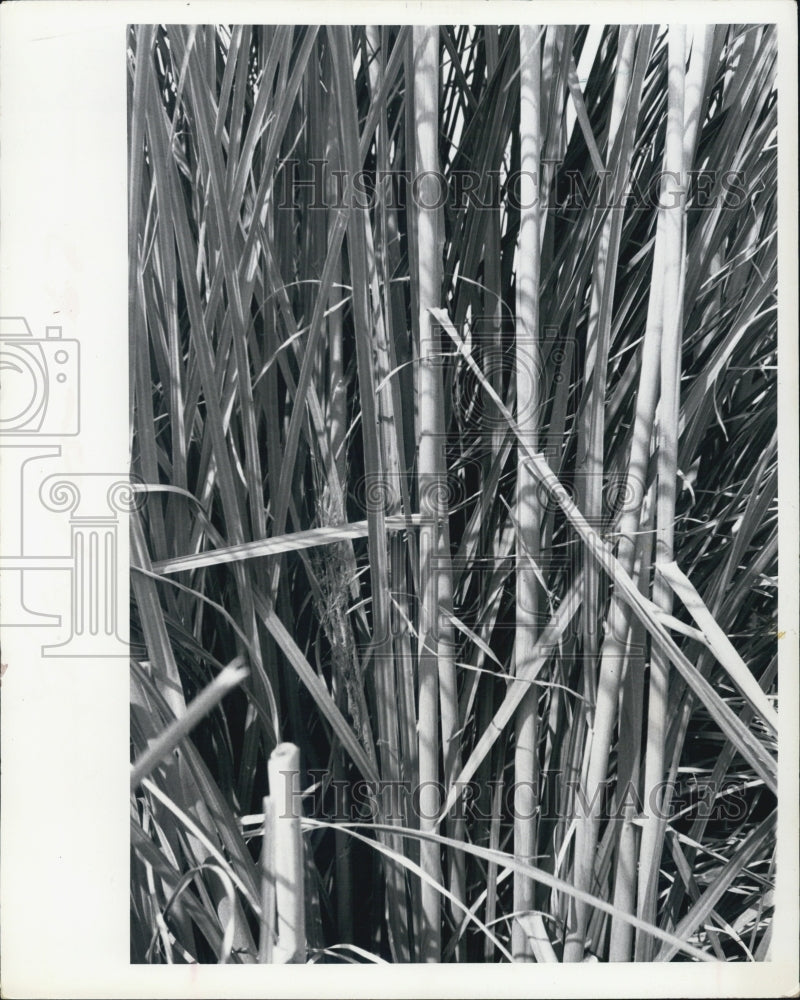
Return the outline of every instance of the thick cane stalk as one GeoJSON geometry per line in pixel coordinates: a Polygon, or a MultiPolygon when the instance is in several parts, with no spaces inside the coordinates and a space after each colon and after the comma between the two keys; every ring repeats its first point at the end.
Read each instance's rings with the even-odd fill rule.
{"type": "MultiPolygon", "coordinates": [[[[685,26],[669,25],[668,112],[665,164],[665,193],[673,201],[665,216],[665,242],[664,273],[653,277],[664,282],[664,315],[661,345],[661,382],[658,418],[658,485],[656,509],[656,566],[674,560],[674,523],[676,498],[679,409],[679,385],[681,366],[682,281],[685,195],[678,190],[685,181],[683,146],[684,138],[685,26]]],[[[659,838],[660,819],[653,807],[657,785],[664,779],[668,696],[669,662],[659,649],[655,649],[651,658],[643,797],[648,804],[642,833],[637,901],[637,915],[652,922],[655,915],[655,897],[660,861],[659,838]]],[[[672,591],[657,572],[653,592],[654,603],[667,614],[672,611],[672,591]]],[[[652,941],[639,931],[636,944],[636,958],[643,961],[652,955],[652,941]]]]}
{"type": "MultiPolygon", "coordinates": [[[[518,254],[517,258],[516,345],[515,372],[518,427],[532,450],[538,449],[541,376],[539,353],[539,293],[540,233],[539,174],[541,150],[540,31],[537,25],[520,26],[520,120],[522,189],[518,254]]],[[[517,470],[516,503],[517,538],[516,553],[516,633],[514,650],[515,672],[523,673],[531,660],[538,632],[538,586],[534,564],[539,554],[541,514],[536,479],[520,452],[517,470]]],[[[517,858],[534,864],[536,853],[536,784],[538,779],[537,744],[538,689],[532,684],[517,711],[515,727],[514,775],[516,786],[514,825],[514,853],[517,858]]],[[[534,883],[516,872],[513,887],[512,953],[516,960],[533,961],[533,947],[519,915],[534,908],[534,883]]]]}

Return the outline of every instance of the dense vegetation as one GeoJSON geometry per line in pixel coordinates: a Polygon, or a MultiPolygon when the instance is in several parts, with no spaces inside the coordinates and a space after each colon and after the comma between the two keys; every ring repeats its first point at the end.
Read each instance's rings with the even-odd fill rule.
{"type": "Polygon", "coordinates": [[[132,534],[132,795],[131,960],[262,962],[272,955],[275,857],[263,822],[269,754],[283,741],[300,747],[305,852],[303,906],[308,961],[764,960],[770,947],[776,798],[776,36],[769,26],[488,27],[139,27],[130,31],[130,309],[133,472],[149,487],[132,534]]]}

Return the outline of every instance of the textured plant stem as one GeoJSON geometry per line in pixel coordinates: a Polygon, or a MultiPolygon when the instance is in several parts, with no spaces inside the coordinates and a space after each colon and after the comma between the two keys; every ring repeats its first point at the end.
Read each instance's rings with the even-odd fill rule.
{"type": "Polygon", "coordinates": [[[268,765],[270,797],[275,804],[274,825],[275,888],[277,912],[277,945],[274,950],[273,961],[277,964],[305,963],[306,948],[305,927],[304,855],[300,816],[296,789],[300,779],[300,753],[298,747],[290,743],[278,744],[270,756],[268,765]]]}
{"type": "MultiPolygon", "coordinates": [[[[608,365],[613,301],[622,225],[622,212],[608,212],[604,221],[596,256],[590,319],[591,391],[586,430],[587,448],[583,468],[586,517],[600,528],[603,520],[605,417],[608,365]]],[[[597,684],[585,792],[588,815],[579,817],[576,835],[576,885],[585,891],[591,891],[599,829],[599,813],[602,806],[601,789],[606,777],[616,718],[619,684],[623,661],[604,645],[597,684]]],[[[652,29],[643,30],[635,60],[637,33],[635,28],[624,26],[620,28],[618,60],[607,147],[610,155],[619,137],[620,152],[614,169],[612,200],[620,199],[627,185],[644,72],[649,54],[652,29]]],[[[588,908],[579,904],[577,908],[577,926],[575,935],[568,938],[566,956],[571,961],[582,961],[588,908]]],[[[586,572],[590,597],[598,598],[599,574],[590,559],[586,572]]],[[[596,604],[590,603],[585,617],[594,638],[596,604]]],[[[594,656],[594,647],[584,647],[584,656],[594,656]]]]}
{"type": "MultiPolygon", "coordinates": [[[[541,149],[540,32],[537,25],[520,26],[520,159],[522,183],[519,242],[516,269],[516,344],[515,373],[518,427],[532,450],[538,449],[541,372],[539,353],[539,310],[540,226],[539,185],[541,149]]],[[[516,560],[516,632],[514,648],[515,673],[523,673],[532,660],[538,629],[538,583],[532,561],[539,556],[541,515],[536,480],[521,452],[517,463],[516,508],[517,531],[516,560]]],[[[536,785],[538,778],[537,732],[538,688],[532,684],[517,711],[515,724],[514,778],[516,785],[514,825],[514,855],[520,860],[533,864],[536,858],[536,814],[538,803],[536,785]]],[[[534,908],[534,882],[516,871],[513,878],[512,954],[517,961],[534,961],[533,949],[524,922],[517,917],[534,908]]]]}
{"type": "MultiPolygon", "coordinates": [[[[665,216],[664,297],[664,315],[661,348],[661,386],[658,419],[658,484],[656,508],[656,566],[674,560],[674,524],[676,495],[679,412],[679,385],[681,365],[681,298],[685,196],[675,193],[685,180],[683,157],[684,122],[685,26],[669,25],[668,95],[668,116],[665,161],[665,203],[672,204],[665,216]]],[[[643,800],[647,804],[641,840],[636,915],[649,922],[655,922],[656,892],[660,860],[659,816],[654,813],[654,792],[664,776],[665,766],[669,662],[659,648],[653,650],[650,672],[643,800]]],[[[663,612],[671,613],[673,592],[657,572],[653,589],[653,601],[663,612]]],[[[653,939],[637,931],[636,942],[636,960],[648,960],[652,957],[653,939]]]]}
{"type": "MultiPolygon", "coordinates": [[[[441,437],[438,426],[441,386],[438,352],[433,341],[434,327],[429,309],[439,306],[441,265],[439,254],[439,223],[437,210],[423,208],[423,203],[433,204],[433,199],[423,197],[428,186],[423,182],[417,212],[419,325],[418,427],[419,431],[418,458],[420,505],[423,523],[420,529],[420,601],[418,686],[418,715],[421,830],[434,831],[435,791],[439,778],[439,709],[438,630],[440,613],[437,568],[439,527],[437,523],[441,437]]],[[[414,106],[418,174],[436,169],[438,116],[438,27],[414,26],[412,35],[414,106]]],[[[441,896],[428,880],[442,883],[440,848],[430,841],[422,841],[420,848],[420,865],[427,878],[421,885],[420,962],[438,962],[441,955],[441,896]]]]}
{"type": "Polygon", "coordinates": [[[262,803],[264,815],[262,849],[260,862],[261,874],[261,912],[258,960],[260,964],[269,964],[273,962],[275,928],[275,803],[271,796],[264,796],[262,803]]]}

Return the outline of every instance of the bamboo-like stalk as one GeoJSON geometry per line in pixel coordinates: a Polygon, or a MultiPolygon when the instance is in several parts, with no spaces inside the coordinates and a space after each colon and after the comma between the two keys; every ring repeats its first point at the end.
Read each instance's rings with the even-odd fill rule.
{"type": "Polygon", "coordinates": [[[275,942],[275,913],[276,891],[275,862],[275,828],[276,819],[275,802],[271,796],[264,796],[262,803],[263,813],[261,867],[261,911],[258,962],[262,964],[272,964],[275,942]]]}
{"type": "Polygon", "coordinates": [[[300,776],[300,750],[295,744],[281,743],[273,750],[268,763],[268,778],[271,798],[274,804],[274,855],[277,943],[273,952],[273,960],[277,965],[305,962],[306,952],[305,922],[304,855],[299,802],[296,785],[300,776]]]}
{"type": "MultiPolygon", "coordinates": [[[[435,792],[439,778],[439,681],[437,633],[440,613],[436,560],[439,552],[439,450],[443,445],[442,430],[439,426],[441,385],[438,353],[433,340],[434,330],[430,309],[439,306],[441,266],[439,252],[439,222],[437,210],[422,206],[436,203],[430,196],[432,172],[420,183],[420,203],[416,212],[418,240],[419,350],[418,403],[419,448],[418,453],[419,492],[423,523],[420,529],[420,588],[418,728],[421,830],[434,830],[435,792]]],[[[414,116],[417,150],[417,174],[422,177],[424,171],[435,171],[437,162],[438,84],[438,27],[414,26],[412,35],[414,70],[414,116]]],[[[434,962],[440,959],[441,939],[440,895],[431,882],[441,883],[441,863],[438,846],[423,840],[420,850],[420,863],[426,877],[421,886],[420,961],[434,962]]]]}
{"type": "MultiPolygon", "coordinates": [[[[597,251],[592,291],[587,368],[591,378],[590,404],[584,427],[587,440],[582,482],[585,493],[585,513],[590,522],[602,527],[603,505],[606,390],[613,300],[623,214],[609,211],[604,222],[597,251]]],[[[610,656],[604,647],[597,685],[585,792],[589,815],[579,817],[576,839],[576,886],[591,892],[601,802],[600,791],[606,776],[616,714],[622,659],[610,656]]],[[[621,149],[614,171],[612,199],[619,199],[627,186],[642,85],[653,29],[643,31],[635,66],[636,28],[624,25],[620,30],[618,59],[607,147],[610,156],[619,136],[621,149]]],[[[599,582],[597,571],[591,565],[587,570],[589,600],[584,601],[584,622],[588,619],[590,643],[585,643],[584,656],[592,657],[599,582]]],[[[587,908],[579,904],[577,908],[577,926],[575,935],[568,938],[565,960],[580,961],[583,956],[587,908]]]]}
{"type": "MultiPolygon", "coordinates": [[[[491,374],[495,391],[502,396],[503,365],[499,363],[502,356],[502,278],[501,213],[499,204],[486,209],[487,216],[484,257],[483,334],[489,342],[492,359],[491,374]]],[[[491,78],[497,68],[498,55],[497,25],[484,25],[487,77],[491,78]]],[[[504,437],[502,425],[496,417],[489,423],[487,444],[489,454],[493,460],[499,451],[504,437]]],[[[502,162],[500,151],[492,150],[489,171],[498,171],[502,162]]]]}
{"type": "MultiPolygon", "coordinates": [[[[541,66],[540,29],[535,25],[520,26],[520,165],[522,184],[519,240],[516,273],[516,344],[515,373],[518,427],[533,451],[538,448],[541,372],[539,353],[540,171],[541,141],[541,104],[540,81],[541,66]]],[[[523,673],[531,662],[538,632],[538,583],[532,561],[538,558],[540,542],[540,510],[536,479],[520,451],[517,467],[516,504],[517,537],[516,552],[516,632],[514,648],[514,672],[523,673]]],[[[516,786],[514,825],[514,853],[517,858],[533,864],[536,857],[536,826],[538,766],[538,688],[532,684],[517,711],[515,726],[514,778],[516,786]]],[[[534,908],[534,883],[515,871],[513,885],[512,954],[517,961],[533,961],[534,950],[521,915],[534,908]]]]}
{"type": "MultiPolygon", "coordinates": [[[[488,845],[490,850],[497,850],[499,845],[503,787],[503,780],[498,780],[494,785],[492,796],[488,845]]],[[[497,865],[491,862],[487,867],[486,882],[486,925],[491,926],[495,919],[497,904],[497,865]]],[[[484,957],[487,962],[492,960],[494,955],[493,943],[487,938],[485,942],[484,957]]]]}
{"type": "MultiPolygon", "coordinates": [[[[493,386],[498,395],[503,396],[502,289],[501,209],[498,203],[485,210],[487,215],[484,256],[483,320],[481,333],[487,340],[492,362],[493,386]]],[[[488,486],[504,440],[504,430],[495,414],[485,430],[484,445],[483,480],[488,486]]],[[[491,79],[497,69],[499,55],[498,26],[488,24],[483,26],[485,45],[487,81],[491,79]]],[[[500,791],[503,783],[499,782],[493,789],[491,814],[486,824],[485,834],[489,847],[496,849],[499,843],[500,821],[500,791]]],[[[495,919],[497,906],[497,865],[489,864],[486,874],[487,890],[486,894],[485,923],[491,927],[495,919]]],[[[478,701],[478,728],[483,731],[489,725],[494,709],[494,692],[490,687],[478,701]]],[[[493,755],[489,754],[476,775],[477,787],[483,792],[493,777],[493,755]]],[[[487,520],[481,519],[482,544],[481,551],[488,558],[495,549],[493,527],[487,520]]],[[[502,160],[499,150],[491,150],[490,170],[499,170],[502,160]]],[[[488,937],[484,946],[485,961],[491,961],[494,954],[494,946],[488,937]]]]}
{"type": "MultiPolygon", "coordinates": [[[[633,571],[638,533],[646,530],[644,500],[654,423],[658,400],[664,301],[664,282],[660,280],[664,267],[666,228],[666,207],[658,213],[653,254],[652,275],[644,337],[641,350],[640,373],[628,462],[627,480],[623,487],[623,495],[634,496],[635,502],[626,504],[618,525],[619,544],[618,559],[627,572],[633,571]]],[[[608,633],[603,644],[601,673],[610,679],[602,684],[603,692],[609,691],[620,664],[624,664],[631,644],[644,643],[643,632],[632,622],[629,607],[614,594],[610,609],[608,633]]],[[[615,896],[626,911],[635,896],[638,847],[635,833],[629,822],[622,827],[615,896]]],[[[630,961],[633,936],[631,925],[613,918],[610,946],[615,961],[630,961]]],[[[636,721],[641,706],[638,695],[643,678],[633,676],[632,672],[644,669],[644,664],[635,655],[627,660],[626,706],[636,721]]],[[[638,762],[631,759],[629,768],[620,774],[620,780],[638,784],[638,762]]],[[[640,578],[648,579],[650,556],[643,553],[640,578]]],[[[632,805],[625,811],[629,819],[636,812],[632,805]]]]}
{"type": "MultiPolygon", "coordinates": [[[[668,429],[667,446],[663,450],[659,439],[659,500],[657,511],[658,522],[668,529],[657,534],[656,567],[662,566],[665,571],[671,566],[670,554],[674,549],[673,531],[669,527],[670,515],[674,522],[675,486],[661,490],[661,475],[676,477],[678,465],[678,449],[677,432],[680,401],[681,343],[683,319],[683,292],[686,264],[685,195],[680,199],[680,213],[673,208],[672,215],[680,217],[681,233],[678,237],[678,219],[672,218],[672,241],[681,240],[681,263],[677,283],[679,291],[673,318],[665,310],[664,329],[672,328],[672,339],[661,350],[669,350],[671,359],[667,372],[667,386],[662,385],[662,411],[672,423],[668,429]]],[[[713,28],[697,29],[692,36],[690,67],[685,73],[685,54],[680,66],[679,80],[683,73],[683,132],[681,184],[686,184],[693,164],[701,115],[706,101],[710,48],[713,38],[713,28]]],[[[647,820],[641,848],[646,846],[654,859],[661,856],[667,820],[663,816],[647,820]]],[[[650,884],[639,883],[638,912],[654,914],[655,874],[651,868],[649,874],[650,884]]],[[[657,572],[654,587],[654,600],[669,613],[673,604],[666,572],[657,572]]],[[[637,955],[653,954],[653,942],[639,934],[636,943],[637,955]]],[[[672,749],[671,779],[677,767],[683,742],[683,735],[679,735],[672,749]]],[[[676,134],[670,150],[669,139],[666,153],[675,165],[678,157],[676,134]]],[[[688,715],[684,712],[682,723],[684,734],[688,715]]],[[[680,101],[680,92],[674,94],[676,106],[680,101]]],[[[766,715],[770,716],[770,707],[766,702],[766,715]]],[[[702,670],[702,655],[697,667],[702,670]]],[[[648,777],[645,772],[645,795],[648,777]]],[[[685,53],[686,41],[684,37],[683,46],[685,53]]]]}
{"type": "MultiPolygon", "coordinates": [[[[426,329],[422,321],[422,311],[441,304],[442,247],[444,240],[443,213],[436,201],[440,165],[437,146],[438,128],[438,74],[434,78],[432,65],[419,71],[425,74],[424,88],[433,84],[437,99],[433,108],[425,115],[424,138],[417,138],[417,176],[421,183],[417,211],[434,223],[435,238],[433,249],[435,258],[430,287],[420,299],[420,357],[428,350],[433,364],[429,371],[431,408],[424,424],[420,421],[420,433],[431,446],[424,463],[420,454],[420,511],[434,520],[436,552],[433,574],[437,612],[429,621],[433,633],[438,674],[443,784],[447,794],[462,766],[458,734],[460,726],[455,659],[455,641],[453,623],[453,579],[447,495],[448,491],[448,472],[445,460],[446,433],[444,387],[442,375],[440,332],[433,323],[426,329]],[[430,337],[430,345],[423,347],[423,338],[430,337]]],[[[451,896],[451,914],[456,921],[466,895],[465,855],[459,850],[449,850],[447,854],[447,879],[451,896]]],[[[449,816],[446,821],[447,833],[455,841],[465,840],[465,822],[461,816],[449,816]]],[[[420,249],[420,268],[429,262],[431,247],[427,245],[424,256],[420,249]]],[[[463,958],[463,943],[457,941],[457,952],[463,958]]],[[[426,227],[420,223],[420,234],[426,233],[426,227]]]]}
{"type": "MultiPolygon", "coordinates": [[[[665,243],[664,274],[653,276],[664,283],[664,318],[661,345],[661,383],[658,422],[658,485],[656,511],[656,566],[674,560],[674,524],[676,496],[679,413],[679,384],[681,368],[682,316],[681,300],[685,194],[681,194],[665,215],[665,243]]],[[[652,923],[655,916],[655,894],[660,862],[659,837],[660,819],[653,813],[654,791],[664,778],[668,693],[669,663],[659,649],[654,649],[651,661],[650,672],[643,801],[648,803],[642,831],[637,899],[637,916],[652,923]]],[[[665,159],[665,193],[674,198],[675,187],[685,184],[684,158],[685,26],[669,25],[668,97],[668,116],[665,159]]],[[[653,590],[653,600],[659,608],[668,613],[672,610],[672,592],[657,572],[653,590]]],[[[646,960],[652,956],[653,941],[641,932],[636,933],[636,960],[646,960]]]]}

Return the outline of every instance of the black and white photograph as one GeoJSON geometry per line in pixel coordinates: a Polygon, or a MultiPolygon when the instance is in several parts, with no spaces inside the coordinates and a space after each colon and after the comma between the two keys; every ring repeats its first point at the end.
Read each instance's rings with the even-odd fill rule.
{"type": "MultiPolygon", "coordinates": [[[[43,261],[68,278],[39,305],[17,300],[2,283],[3,505],[3,556],[3,673],[4,712],[3,775],[32,744],[33,693],[67,702],[66,682],[42,695],[57,670],[83,671],[76,715],[61,727],[120,778],[70,767],[70,800],[85,831],[101,809],[114,814],[114,863],[97,870],[117,932],[114,959],[149,996],[375,995],[756,995],[760,984],[789,996],[797,984],[797,577],[796,192],[785,198],[786,150],[796,152],[796,76],[784,85],[786,5],[739,5],[529,4],[388,4],[286,10],[275,5],[121,5],[104,48],[114,80],[113,137],[97,135],[96,159],[108,148],[114,184],[97,194],[84,237],[113,218],[115,319],[102,335],[84,336],[72,279],[81,251],[50,239],[43,261]],[[91,449],[108,418],[121,462],[91,449]],[[33,649],[35,683],[19,692],[24,648],[33,649]]],[[[20,822],[3,839],[4,883],[22,842],[20,822]]],[[[46,792],[32,799],[32,824],[49,823],[46,792]]],[[[30,904],[12,885],[2,923],[30,904]]],[[[63,79],[65,119],[84,113],[63,79]]],[[[33,946],[3,926],[15,955],[33,946]]]]}
{"type": "Polygon", "coordinates": [[[131,955],[133,961],[425,962],[764,961],[772,938],[777,717],[776,316],[776,34],[772,25],[674,25],[138,26],[130,31],[130,145],[132,468],[149,493],[132,531],[132,746],[135,757],[131,955]]]}

